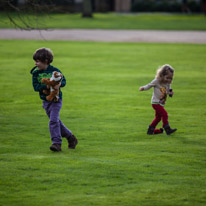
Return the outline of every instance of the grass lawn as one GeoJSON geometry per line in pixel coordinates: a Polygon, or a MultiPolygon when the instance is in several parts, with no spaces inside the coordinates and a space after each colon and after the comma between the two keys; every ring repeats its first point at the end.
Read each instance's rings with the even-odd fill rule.
{"type": "Polygon", "coordinates": [[[0,205],[15,206],[64,206],[68,205],[75,206],[171,206],[204,206],[206,202],[206,131],[205,127],[206,111],[206,71],[205,60],[206,46],[191,44],[101,43],[58,41],[6,41],[0,40],[0,72],[0,86],[1,90],[0,107],[0,205]],[[43,46],[52,48],[55,55],[54,63],[63,73],[68,81],[67,86],[63,89],[63,106],[60,117],[64,124],[68,126],[79,139],[79,144],[75,150],[68,150],[66,140],[63,140],[62,153],[54,153],[49,150],[50,142],[48,127],[48,121],[37,93],[33,91],[31,80],[30,70],[34,65],[32,55],[35,49],[43,46]],[[155,115],[150,103],[152,91],[138,92],[139,86],[145,85],[154,78],[157,67],[166,63],[171,64],[175,69],[175,78],[173,83],[174,97],[168,99],[166,107],[172,128],[177,127],[178,131],[170,136],[163,134],[156,136],[146,136],[147,127],[155,115]]]}
{"type": "MultiPolygon", "coordinates": [[[[34,16],[35,15],[23,14],[21,17],[26,23],[35,28],[57,28],[70,29],[74,28],[105,29],[139,29],[168,30],[206,30],[206,17],[201,14],[193,14],[189,15],[177,14],[152,13],[144,14],[146,13],[132,14],[123,14],[109,13],[105,14],[99,13],[95,13],[93,19],[87,18],[82,18],[80,14],[54,14],[34,16]]],[[[6,14],[0,11],[0,28],[14,28],[14,25],[11,24],[6,14]]],[[[10,15],[19,23],[19,19],[18,14],[14,13],[10,15]]]]}

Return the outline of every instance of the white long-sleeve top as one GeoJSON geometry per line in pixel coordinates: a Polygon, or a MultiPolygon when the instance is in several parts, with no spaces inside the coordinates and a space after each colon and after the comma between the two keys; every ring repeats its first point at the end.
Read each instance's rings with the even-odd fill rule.
{"type": "Polygon", "coordinates": [[[167,94],[169,94],[169,90],[171,89],[171,84],[165,84],[161,83],[161,85],[158,79],[154,79],[153,81],[148,84],[144,86],[143,85],[144,90],[148,90],[153,87],[153,94],[151,99],[151,103],[154,104],[158,104],[165,105],[167,97],[167,94]]]}

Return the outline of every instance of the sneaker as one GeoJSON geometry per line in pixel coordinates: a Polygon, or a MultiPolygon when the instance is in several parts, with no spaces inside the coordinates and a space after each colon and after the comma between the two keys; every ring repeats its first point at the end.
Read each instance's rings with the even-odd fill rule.
{"type": "Polygon", "coordinates": [[[165,125],[164,128],[166,132],[167,135],[169,135],[175,132],[176,131],[177,131],[176,127],[175,129],[171,129],[169,124],[167,125],[165,125]]]}
{"type": "Polygon", "coordinates": [[[50,150],[56,152],[60,152],[61,150],[61,144],[55,144],[57,143],[53,144],[50,146],[50,150]]]}
{"type": "Polygon", "coordinates": [[[154,133],[155,128],[150,126],[149,127],[147,131],[148,136],[149,135],[153,135],[154,133]]]}
{"type": "Polygon", "coordinates": [[[78,143],[78,141],[76,137],[74,136],[76,135],[74,135],[70,136],[68,139],[67,137],[68,145],[68,149],[75,149],[75,148],[78,143]]]}

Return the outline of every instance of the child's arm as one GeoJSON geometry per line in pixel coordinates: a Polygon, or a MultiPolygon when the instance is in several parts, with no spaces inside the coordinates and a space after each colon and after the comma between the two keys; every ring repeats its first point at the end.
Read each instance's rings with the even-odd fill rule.
{"type": "Polygon", "coordinates": [[[61,83],[60,87],[64,87],[66,84],[66,80],[64,76],[63,75],[62,81],[59,83],[61,83]]]}
{"type": "Polygon", "coordinates": [[[32,80],[34,91],[38,91],[36,92],[42,91],[47,89],[47,85],[46,85],[39,83],[39,82],[36,75],[33,75],[32,80]]]}
{"type": "Polygon", "coordinates": [[[60,70],[59,69],[55,69],[63,75],[62,81],[60,83],[60,87],[64,87],[66,84],[66,80],[64,76],[60,70]]]}
{"type": "Polygon", "coordinates": [[[174,93],[172,89],[169,89],[169,97],[172,97],[174,93]]]}
{"type": "Polygon", "coordinates": [[[170,83],[169,88],[167,91],[168,95],[170,96],[168,97],[172,97],[174,93],[172,87],[171,89],[171,85],[170,83]]]}
{"type": "Polygon", "coordinates": [[[140,91],[148,90],[156,85],[157,81],[155,78],[153,81],[148,84],[144,86],[142,86],[139,88],[139,92],[140,91]]]}

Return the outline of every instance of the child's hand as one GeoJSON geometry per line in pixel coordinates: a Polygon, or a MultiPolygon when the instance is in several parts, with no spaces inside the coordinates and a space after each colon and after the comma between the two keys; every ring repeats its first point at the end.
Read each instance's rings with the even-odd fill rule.
{"type": "Polygon", "coordinates": [[[61,81],[58,85],[54,86],[54,89],[59,89],[60,85],[61,87],[61,81]]]}
{"type": "Polygon", "coordinates": [[[144,87],[140,87],[139,90],[139,91],[143,91],[144,89],[144,87]]]}
{"type": "Polygon", "coordinates": [[[174,93],[172,89],[170,89],[169,92],[169,96],[172,97],[174,93]]]}

